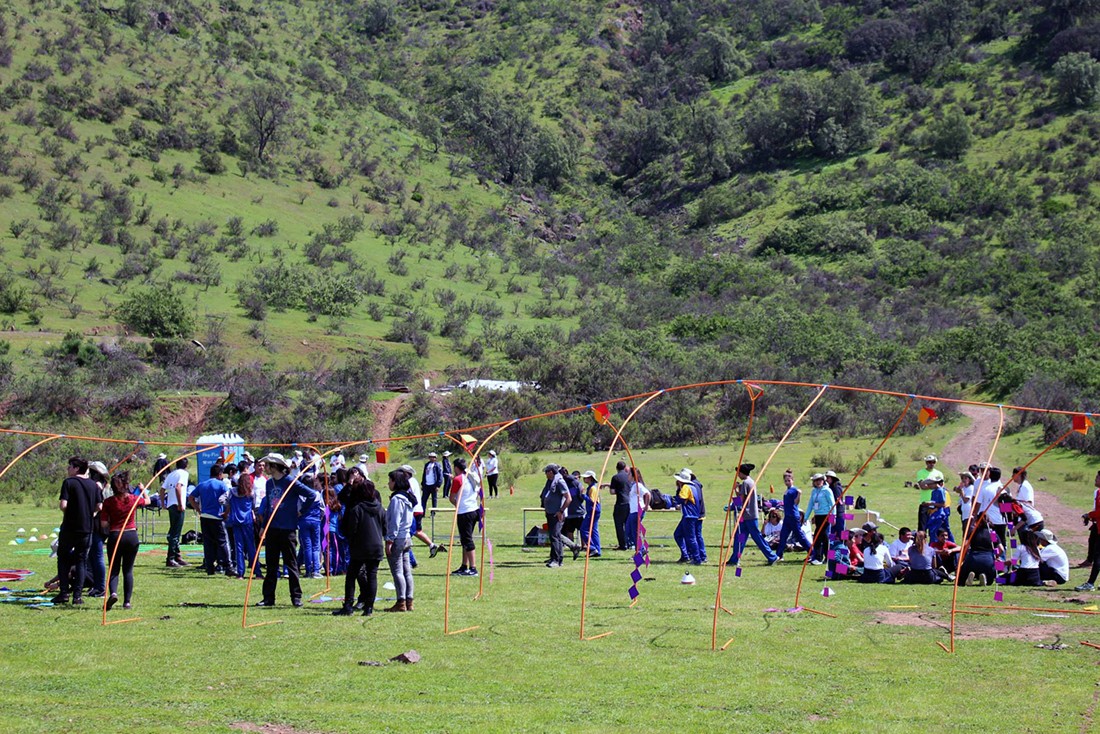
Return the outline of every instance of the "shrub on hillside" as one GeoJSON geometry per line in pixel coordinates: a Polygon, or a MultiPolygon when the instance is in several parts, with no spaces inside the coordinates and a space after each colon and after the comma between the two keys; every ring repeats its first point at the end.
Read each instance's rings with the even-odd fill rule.
{"type": "Polygon", "coordinates": [[[189,338],[193,332],[195,324],[193,310],[184,302],[182,297],[177,291],[164,287],[155,287],[132,293],[118,307],[118,316],[123,323],[145,336],[161,338],[189,338]]]}
{"type": "Polygon", "coordinates": [[[1056,93],[1060,103],[1069,107],[1090,107],[1100,100],[1100,62],[1096,61],[1087,52],[1073,52],[1065,55],[1054,64],[1053,70],[1056,93]]]}

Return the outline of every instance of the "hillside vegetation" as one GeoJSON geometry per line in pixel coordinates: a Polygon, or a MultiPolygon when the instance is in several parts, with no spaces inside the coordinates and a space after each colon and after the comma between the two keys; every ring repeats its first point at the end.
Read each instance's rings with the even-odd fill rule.
{"type": "MultiPolygon", "coordinates": [[[[460,396],[442,407],[419,396],[405,420],[410,431],[590,401],[691,381],[746,376],[851,384],[948,395],[964,392],[1059,408],[1096,407],[1099,157],[1100,3],[1091,1],[839,3],[811,0],[638,3],[372,0],[315,4],[127,0],[103,4],[14,0],[5,6],[0,34],[0,205],[5,215],[0,304],[8,330],[8,414],[109,415],[119,425],[147,418],[158,390],[226,391],[225,422],[286,440],[362,429],[361,411],[379,385],[440,368],[536,381],[541,388],[515,397],[460,396]]],[[[712,391],[662,399],[645,431],[652,442],[715,441],[743,424],[747,404],[740,392],[712,391]]],[[[876,430],[896,416],[896,402],[829,396],[810,417],[817,426],[856,435],[876,430]]],[[[577,417],[529,433],[525,447],[591,445],[595,429],[577,417]]],[[[798,392],[771,391],[761,406],[772,425],[785,425],[805,401],[798,392]]]]}

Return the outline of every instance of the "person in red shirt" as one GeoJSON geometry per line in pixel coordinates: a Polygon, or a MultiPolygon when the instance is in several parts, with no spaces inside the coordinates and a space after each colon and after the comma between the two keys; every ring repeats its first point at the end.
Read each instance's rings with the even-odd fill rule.
{"type": "Polygon", "coordinates": [[[140,494],[131,494],[128,471],[122,471],[111,476],[110,485],[113,494],[104,501],[100,515],[101,528],[108,537],[107,549],[112,556],[109,581],[110,596],[107,602],[107,610],[111,609],[118,601],[118,577],[121,569],[124,581],[124,609],[130,609],[134,582],[133,568],[139,546],[139,542],[133,510],[137,506],[146,506],[150,500],[146,489],[139,484],[140,494]]]}
{"type": "Polygon", "coordinates": [[[937,566],[949,579],[953,581],[958,561],[958,555],[961,551],[961,547],[949,540],[950,534],[947,529],[942,527],[938,530],[936,540],[930,544],[935,552],[937,566]]]}

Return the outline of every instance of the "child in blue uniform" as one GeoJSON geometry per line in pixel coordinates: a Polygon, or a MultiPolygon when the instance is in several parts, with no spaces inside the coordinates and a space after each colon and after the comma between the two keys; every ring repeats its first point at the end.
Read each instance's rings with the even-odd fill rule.
{"type": "Polygon", "coordinates": [[[238,482],[237,486],[230,492],[226,509],[226,527],[232,530],[234,553],[233,559],[236,578],[242,578],[250,568],[256,552],[254,529],[254,510],[252,492],[252,482],[238,482]]]}
{"type": "Polygon", "coordinates": [[[699,507],[695,495],[695,485],[692,481],[690,473],[685,470],[674,476],[677,486],[677,490],[673,500],[673,505],[680,507],[682,515],[681,520],[674,532],[674,537],[680,547],[682,556],[681,561],[690,563],[694,565],[701,565],[703,561],[698,546],[698,525],[700,521],[699,507]]]}
{"type": "Polygon", "coordinates": [[[783,497],[783,519],[781,527],[777,555],[781,560],[787,547],[788,540],[792,538],[805,551],[810,550],[811,545],[802,528],[802,516],[799,508],[801,491],[794,483],[792,469],[787,469],[782,478],[787,487],[783,497]]]}

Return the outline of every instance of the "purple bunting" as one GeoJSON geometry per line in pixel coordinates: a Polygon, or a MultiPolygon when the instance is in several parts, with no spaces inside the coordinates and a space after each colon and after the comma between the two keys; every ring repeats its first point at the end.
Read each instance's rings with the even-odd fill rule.
{"type": "Polygon", "coordinates": [[[635,570],[631,572],[630,577],[635,584],[641,581],[642,577],[640,570],[636,568],[635,570]]]}
{"type": "Polygon", "coordinates": [[[844,498],[845,505],[850,507],[854,505],[855,498],[850,495],[846,495],[844,498]]]}
{"type": "Polygon", "coordinates": [[[742,572],[742,568],[738,565],[735,569],[735,576],[739,578],[740,577],[741,577],[742,572]]]}
{"type": "Polygon", "coordinates": [[[637,599],[639,592],[636,586],[632,586],[628,589],[628,593],[631,599],[632,600],[637,599]]]}

